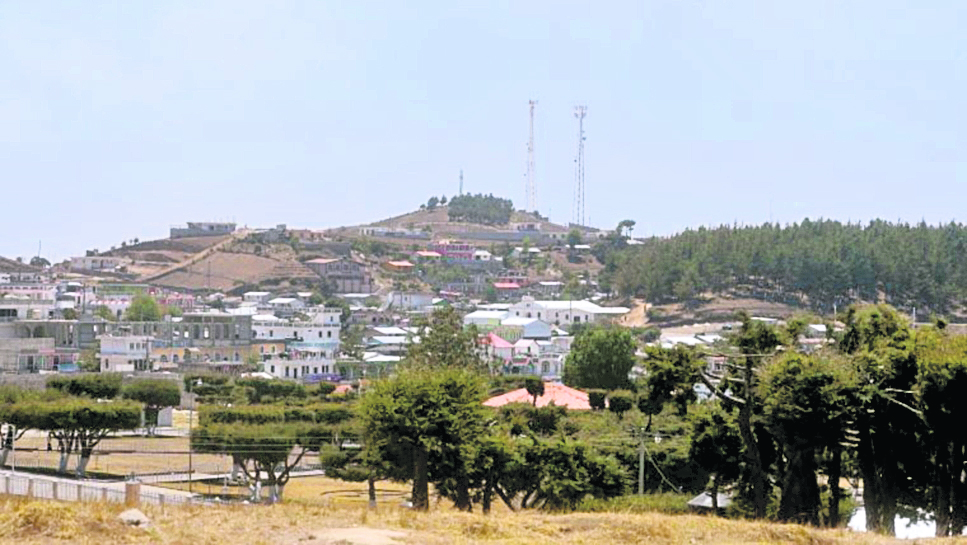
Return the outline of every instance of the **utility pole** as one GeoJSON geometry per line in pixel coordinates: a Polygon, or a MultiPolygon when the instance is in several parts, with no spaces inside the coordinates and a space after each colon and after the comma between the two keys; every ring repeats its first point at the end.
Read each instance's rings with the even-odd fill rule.
{"type": "Polygon", "coordinates": [[[575,223],[581,226],[585,226],[585,172],[584,143],[585,139],[583,127],[583,120],[587,112],[587,106],[575,106],[574,116],[579,120],[578,147],[575,162],[576,193],[575,196],[576,201],[575,212],[575,223]]]}
{"type": "Polygon", "coordinates": [[[644,469],[645,465],[645,429],[640,427],[639,432],[640,445],[639,446],[639,464],[638,487],[638,495],[644,495],[644,477],[645,473],[644,469]]]}
{"type": "Polygon", "coordinates": [[[529,100],[529,129],[528,152],[527,179],[526,195],[527,209],[532,212],[537,210],[536,193],[535,168],[535,147],[534,124],[534,114],[535,108],[538,102],[535,100],[529,100]]]}
{"type": "Polygon", "coordinates": [[[459,190],[458,195],[462,196],[463,194],[463,184],[464,180],[463,171],[461,168],[459,178],[459,190]]]}

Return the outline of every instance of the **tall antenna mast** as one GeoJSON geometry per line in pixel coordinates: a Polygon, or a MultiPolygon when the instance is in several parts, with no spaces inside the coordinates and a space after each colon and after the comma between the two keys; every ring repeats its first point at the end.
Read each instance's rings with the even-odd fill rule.
{"type": "Polygon", "coordinates": [[[527,178],[526,196],[527,208],[530,211],[537,211],[535,175],[534,113],[537,100],[529,100],[529,130],[528,153],[527,178]]]}
{"type": "Polygon", "coordinates": [[[584,173],[585,169],[584,160],[584,143],[585,139],[583,127],[583,120],[587,112],[587,106],[576,106],[574,114],[579,122],[579,134],[577,155],[575,162],[576,191],[575,198],[576,202],[575,209],[575,221],[578,225],[585,226],[585,181],[584,173]]]}
{"type": "Polygon", "coordinates": [[[458,193],[461,197],[463,194],[463,182],[464,180],[463,171],[461,168],[459,178],[459,193],[458,193]]]}

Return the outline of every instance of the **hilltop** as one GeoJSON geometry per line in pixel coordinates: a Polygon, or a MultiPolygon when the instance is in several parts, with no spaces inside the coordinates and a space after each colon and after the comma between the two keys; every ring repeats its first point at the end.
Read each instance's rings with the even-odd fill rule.
{"type": "MultiPolygon", "coordinates": [[[[391,282],[380,269],[381,256],[398,254],[402,260],[414,247],[423,247],[440,238],[458,239],[476,244],[482,248],[492,248],[496,244],[521,245],[527,238],[534,245],[563,240],[569,227],[551,222],[535,213],[512,210],[508,200],[487,196],[456,197],[465,212],[462,217],[451,220],[452,210],[448,204],[435,205],[368,224],[320,230],[309,230],[279,226],[268,229],[243,229],[227,234],[162,239],[146,241],[130,240],[103,252],[89,251],[89,255],[124,259],[115,270],[100,270],[90,274],[111,279],[148,283],[177,290],[237,292],[260,286],[319,288],[322,279],[303,264],[314,258],[351,258],[366,265],[378,286],[386,289],[391,282]],[[377,241],[385,250],[372,255],[367,241],[377,241]],[[505,215],[497,221],[487,214],[495,211],[505,215]]],[[[562,255],[551,255],[551,263],[560,270],[578,269],[562,255]]],[[[593,269],[600,266],[591,259],[589,265],[593,269]]]]}

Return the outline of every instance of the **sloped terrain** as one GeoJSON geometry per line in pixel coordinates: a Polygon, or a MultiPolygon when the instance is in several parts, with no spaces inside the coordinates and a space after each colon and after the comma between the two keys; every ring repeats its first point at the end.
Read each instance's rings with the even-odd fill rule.
{"type": "Polygon", "coordinates": [[[244,284],[254,284],[272,276],[272,272],[283,263],[274,259],[249,254],[220,252],[216,252],[196,262],[152,280],[153,284],[165,287],[195,291],[208,289],[222,291],[227,291],[244,284]]]}

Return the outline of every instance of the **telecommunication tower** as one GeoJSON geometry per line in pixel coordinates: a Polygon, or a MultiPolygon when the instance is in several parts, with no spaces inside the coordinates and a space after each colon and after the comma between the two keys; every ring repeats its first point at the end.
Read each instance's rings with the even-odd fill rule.
{"type": "Polygon", "coordinates": [[[528,211],[537,211],[535,171],[534,112],[537,101],[529,100],[529,135],[528,148],[527,183],[525,190],[528,211]]]}
{"type": "Polygon", "coordinates": [[[463,183],[464,179],[463,175],[463,171],[461,168],[459,178],[459,193],[458,193],[461,197],[463,194],[463,183]]]}
{"type": "Polygon", "coordinates": [[[585,139],[583,127],[583,120],[587,112],[587,106],[576,106],[574,114],[579,123],[579,127],[577,155],[575,161],[575,177],[576,181],[575,204],[575,223],[582,226],[585,226],[585,175],[584,152],[584,145],[585,139]]]}

